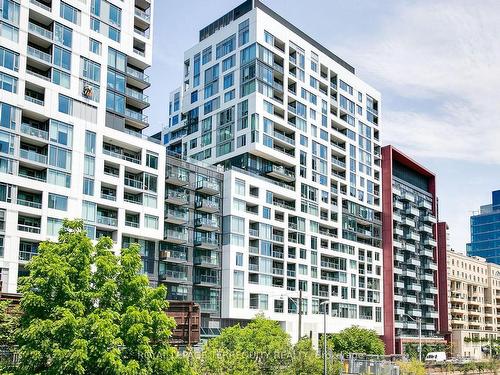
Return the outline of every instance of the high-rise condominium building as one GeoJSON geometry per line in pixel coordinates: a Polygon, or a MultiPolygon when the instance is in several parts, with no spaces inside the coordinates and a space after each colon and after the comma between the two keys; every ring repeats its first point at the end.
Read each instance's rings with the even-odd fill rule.
{"type": "Polygon", "coordinates": [[[257,0],[248,0],[201,30],[198,43],[185,52],[182,87],[171,94],[169,126],[164,130],[163,139],[169,150],[211,164],[223,166],[225,170],[223,199],[222,274],[222,312],[223,324],[249,320],[260,312],[280,322],[293,338],[312,333],[315,340],[323,329],[321,313],[325,307],[328,313],[327,330],[333,332],[355,324],[383,332],[382,301],[382,263],[380,142],[379,138],[380,94],[356,76],[354,68],[257,0]]]}
{"type": "Polygon", "coordinates": [[[382,148],[383,204],[383,242],[384,274],[384,340],[387,354],[403,353],[405,343],[418,343],[420,327],[421,340],[428,343],[443,342],[447,327],[440,324],[440,319],[447,320],[446,265],[446,243],[438,250],[437,203],[435,181],[435,175],[419,164],[390,145],[382,148]]]}
{"type": "Polygon", "coordinates": [[[38,242],[47,239],[55,240],[63,218],[83,218],[91,239],[108,234],[119,247],[139,240],[143,246],[144,270],[155,281],[157,277],[157,241],[163,239],[163,190],[160,167],[165,165],[165,152],[160,144],[142,138],[141,131],[148,126],[143,110],[149,106],[144,90],[150,85],[144,70],[150,66],[152,52],[151,29],[152,2],[144,0],[130,0],[109,2],[105,0],[68,1],[54,0],[2,0],[0,8],[0,159],[0,266],[3,291],[16,292],[18,277],[26,272],[24,265],[37,252],[38,242]]]}
{"type": "Polygon", "coordinates": [[[17,292],[17,277],[26,273],[24,265],[37,252],[39,241],[56,238],[63,218],[83,218],[90,238],[111,237],[118,249],[136,242],[141,245],[145,271],[153,284],[166,283],[170,300],[193,300],[201,305],[203,333],[220,323],[220,251],[222,175],[214,168],[167,155],[159,140],[143,136],[142,131],[149,125],[143,111],[149,106],[146,91],[150,84],[146,69],[151,65],[152,43],[151,37],[152,3],[148,0],[130,0],[110,2],[103,0],[30,0],[20,1],[4,0],[2,4],[0,36],[0,226],[0,260],[2,291],[17,292]]]}
{"type": "Polygon", "coordinates": [[[490,342],[500,337],[500,266],[496,264],[487,262],[484,258],[466,256],[450,250],[447,255],[450,314],[450,328],[452,335],[452,350],[454,355],[471,357],[475,359],[481,359],[488,356],[490,342]]]}
{"type": "Polygon", "coordinates": [[[472,256],[478,256],[484,258],[489,262],[500,264],[500,194],[500,190],[492,191],[492,203],[490,204],[481,206],[479,212],[475,212],[470,219],[470,227],[471,241],[467,246],[467,255],[472,256]]]}

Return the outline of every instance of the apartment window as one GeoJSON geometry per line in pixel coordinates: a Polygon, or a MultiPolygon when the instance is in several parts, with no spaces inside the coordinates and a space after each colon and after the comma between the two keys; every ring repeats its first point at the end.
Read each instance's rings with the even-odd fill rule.
{"type": "Polygon", "coordinates": [[[92,38],[89,38],[89,51],[95,54],[100,55],[101,55],[102,51],[102,43],[92,38]]]}
{"type": "Polygon", "coordinates": [[[70,171],[71,169],[71,151],[58,147],[50,145],[49,150],[49,165],[70,171]]]}
{"type": "Polygon", "coordinates": [[[159,218],[156,216],[145,214],[144,217],[144,224],[146,228],[154,229],[158,229],[159,225],[159,218]]]}
{"type": "Polygon", "coordinates": [[[96,145],[96,134],[93,132],[87,130],[85,133],[85,152],[90,154],[95,155],[96,145]]]}
{"type": "Polygon", "coordinates": [[[14,71],[17,72],[19,68],[19,54],[3,47],[0,47],[0,66],[1,66],[14,71]]]}
{"type": "Polygon", "coordinates": [[[65,88],[69,89],[70,87],[70,81],[71,77],[69,73],[64,72],[53,67],[52,72],[52,82],[65,88]]]}
{"type": "Polygon", "coordinates": [[[50,193],[49,192],[48,199],[48,206],[49,208],[63,211],[67,211],[67,207],[68,197],[66,196],[50,193]]]}
{"type": "Polygon", "coordinates": [[[19,26],[20,9],[20,5],[16,2],[11,0],[2,0],[0,3],[1,7],[0,8],[0,17],[10,22],[19,26]]]}
{"type": "Polygon", "coordinates": [[[17,93],[17,88],[18,80],[17,78],[4,73],[0,73],[0,88],[3,90],[13,93],[17,93]]]}
{"type": "Polygon", "coordinates": [[[84,158],[84,170],[83,172],[85,176],[90,177],[94,177],[95,175],[95,159],[93,156],[85,155],[84,158]]]}
{"type": "Polygon", "coordinates": [[[157,198],[155,195],[143,193],[143,205],[147,207],[153,208],[157,208],[157,198]]]}
{"type": "Polygon", "coordinates": [[[235,47],[236,39],[236,35],[235,34],[216,45],[216,59],[220,58],[234,51],[235,47]]]}
{"type": "Polygon", "coordinates": [[[55,23],[54,26],[54,40],[55,42],[64,46],[68,48],[72,48],[72,29],[65,26],[59,23],[55,23]]]}
{"type": "Polygon", "coordinates": [[[233,54],[233,55],[227,58],[222,61],[222,70],[223,72],[235,66],[236,55],[233,54]]]}
{"type": "Polygon", "coordinates": [[[0,101],[0,127],[3,127],[9,129],[14,129],[16,128],[16,124],[17,114],[19,110],[17,108],[10,105],[6,103],[1,103],[0,101]]]}
{"type": "Polygon", "coordinates": [[[98,83],[100,82],[100,77],[101,71],[100,64],[94,62],[86,58],[82,57],[81,58],[81,75],[85,78],[98,83]]]}
{"type": "Polygon", "coordinates": [[[110,70],[108,70],[107,77],[107,81],[108,87],[116,91],[118,91],[122,93],[125,93],[125,82],[126,80],[124,75],[114,71],[110,70]]]}
{"type": "Polygon", "coordinates": [[[237,137],[237,146],[238,148],[242,147],[246,145],[246,134],[244,134],[242,135],[237,137]]]}
{"type": "Polygon", "coordinates": [[[223,79],[223,89],[226,89],[230,87],[234,84],[234,72],[233,72],[226,74],[223,79]]]}
{"type": "Polygon", "coordinates": [[[250,296],[250,309],[268,310],[268,295],[266,294],[255,294],[251,293],[250,296]]]}
{"type": "Polygon", "coordinates": [[[352,86],[348,85],[348,84],[341,80],[340,79],[339,84],[340,88],[345,91],[349,93],[351,95],[353,95],[353,90],[352,86]]]}
{"type": "Polygon", "coordinates": [[[62,227],[63,221],[59,219],[47,217],[47,235],[52,236],[58,236],[59,232],[60,231],[62,227]]]}
{"type": "Polygon", "coordinates": [[[236,266],[243,266],[243,253],[238,252],[237,251],[236,256],[235,262],[236,266]]]}
{"type": "Polygon", "coordinates": [[[6,154],[13,155],[14,154],[15,142],[15,137],[14,135],[7,132],[0,131],[0,153],[4,153],[6,154]]]}
{"type": "MultiPolygon", "coordinates": [[[[224,103],[228,102],[234,99],[235,99],[235,91],[234,89],[229,91],[224,94],[224,103]]],[[[240,147],[242,146],[238,144],[238,147],[240,147]]]]}
{"type": "Polygon", "coordinates": [[[244,272],[242,271],[234,271],[233,274],[234,287],[237,288],[244,288],[244,272]]]}
{"type": "Polygon", "coordinates": [[[271,209],[268,207],[263,207],[263,218],[267,219],[271,219],[271,209]]]}
{"type": "Polygon", "coordinates": [[[241,46],[249,42],[249,19],[246,20],[239,24],[238,31],[238,40],[239,46],[241,46]]]}
{"type": "Polygon", "coordinates": [[[49,131],[50,141],[66,146],[70,147],[72,146],[73,126],[56,120],[50,120],[50,124],[49,131]]]}
{"type": "Polygon", "coordinates": [[[93,196],[94,194],[94,180],[89,178],[84,178],[83,183],[83,194],[93,196]]]}
{"type": "Polygon", "coordinates": [[[240,291],[233,291],[233,307],[236,308],[244,308],[244,292],[240,291]]]}
{"type": "Polygon", "coordinates": [[[107,90],[106,104],[106,108],[112,111],[119,113],[125,113],[125,98],[124,96],[117,93],[115,93],[109,90],[107,90]]]}
{"type": "Polygon", "coordinates": [[[126,72],[126,55],[112,48],[108,48],[108,66],[112,67],[113,68],[122,72],[126,72]]]}
{"type": "Polygon", "coordinates": [[[80,23],[80,10],[66,3],[61,1],[60,6],[60,17],[61,17],[75,24],[79,25],[80,23]]]}
{"type": "Polygon", "coordinates": [[[212,46],[205,48],[202,53],[202,65],[203,65],[211,61],[212,57],[212,46]]]}
{"type": "Polygon", "coordinates": [[[246,184],[244,180],[236,179],[235,180],[235,194],[245,196],[245,188],[246,184]]]}
{"type": "Polygon", "coordinates": [[[198,99],[198,91],[196,90],[192,92],[191,95],[191,103],[193,103],[197,101],[198,99]]]}
{"type": "Polygon", "coordinates": [[[151,168],[156,169],[158,169],[158,155],[147,152],[146,157],[146,165],[151,168]]]}
{"type": "Polygon", "coordinates": [[[68,188],[70,187],[71,177],[72,176],[68,173],[63,172],[51,169],[49,169],[47,175],[47,183],[68,188]]]}

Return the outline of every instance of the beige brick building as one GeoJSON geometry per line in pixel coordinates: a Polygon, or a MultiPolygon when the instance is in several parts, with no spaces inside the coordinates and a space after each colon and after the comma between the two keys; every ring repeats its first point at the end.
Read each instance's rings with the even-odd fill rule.
{"type": "Polygon", "coordinates": [[[468,356],[478,359],[486,356],[482,349],[489,346],[490,339],[496,339],[500,334],[500,266],[486,262],[483,258],[467,256],[450,250],[447,257],[448,267],[449,322],[452,338],[452,352],[454,356],[468,356]]]}

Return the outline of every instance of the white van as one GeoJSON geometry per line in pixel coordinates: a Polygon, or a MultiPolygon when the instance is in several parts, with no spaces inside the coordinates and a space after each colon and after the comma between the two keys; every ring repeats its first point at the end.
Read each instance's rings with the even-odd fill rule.
{"type": "Polygon", "coordinates": [[[431,352],[426,355],[425,360],[426,363],[441,363],[445,362],[447,358],[445,352],[431,352]]]}

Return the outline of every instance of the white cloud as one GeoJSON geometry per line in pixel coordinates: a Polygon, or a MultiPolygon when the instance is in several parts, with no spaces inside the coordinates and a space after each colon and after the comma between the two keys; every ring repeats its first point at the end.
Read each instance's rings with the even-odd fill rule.
{"type": "MultiPolygon", "coordinates": [[[[497,141],[500,137],[500,44],[497,39],[500,34],[500,1],[473,2],[469,1],[435,1],[431,2],[401,2],[396,5],[381,29],[373,31],[368,38],[357,41],[356,48],[340,46],[341,55],[349,56],[363,78],[372,83],[382,91],[383,96],[404,97],[404,103],[398,109],[394,104],[389,108],[382,103],[383,114],[384,142],[398,145],[414,155],[420,155],[500,163],[497,141]],[[423,99],[432,101],[432,108],[421,108],[426,105],[423,99]]],[[[396,98],[390,103],[398,103],[396,98]]]]}

